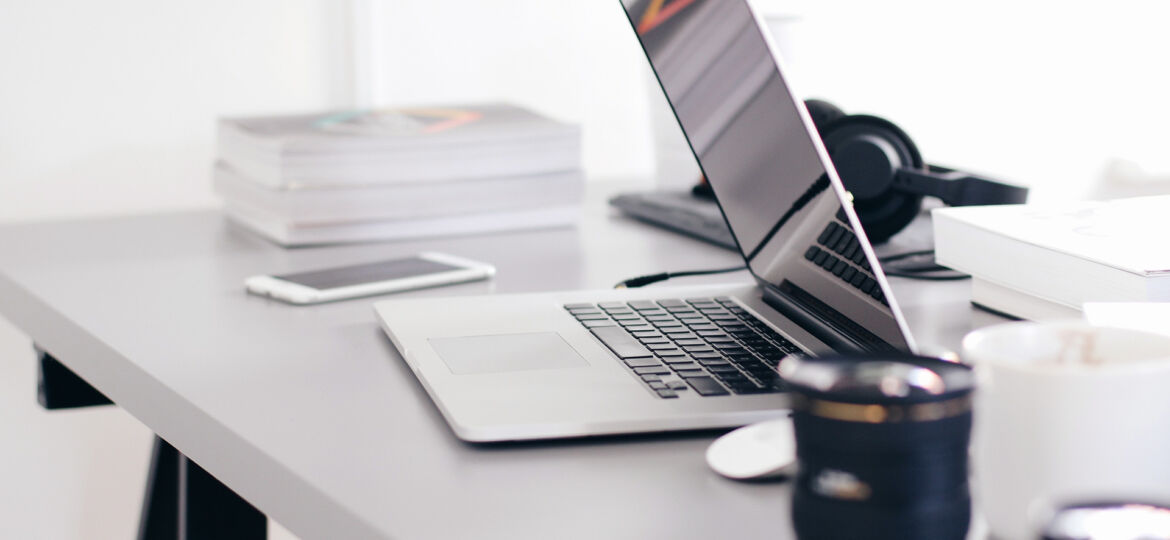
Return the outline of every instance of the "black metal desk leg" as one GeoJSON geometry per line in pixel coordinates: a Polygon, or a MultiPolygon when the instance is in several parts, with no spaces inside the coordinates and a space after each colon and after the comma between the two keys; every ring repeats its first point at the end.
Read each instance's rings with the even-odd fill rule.
{"type": "Polygon", "coordinates": [[[179,454],[177,450],[159,437],[155,436],[139,526],[138,540],[174,540],[178,533],[179,488],[178,483],[178,468],[179,454]]]}
{"type": "Polygon", "coordinates": [[[146,479],[146,495],[143,505],[142,521],[138,523],[138,540],[265,539],[268,535],[268,519],[258,510],[213,477],[161,438],[155,436],[150,474],[146,479]]]}
{"type": "Polygon", "coordinates": [[[262,513],[185,456],[179,453],[178,466],[178,482],[179,486],[178,505],[178,540],[222,539],[227,540],[264,539],[267,535],[267,519],[262,513]]]}
{"type": "Polygon", "coordinates": [[[206,539],[243,540],[264,539],[267,535],[267,519],[263,514],[165,441],[156,436],[138,536],[138,540],[202,540],[206,539]]]}
{"type": "Polygon", "coordinates": [[[38,361],[38,379],[37,394],[39,403],[47,410],[85,407],[110,404],[110,400],[76,374],[38,346],[34,346],[38,361]]]}

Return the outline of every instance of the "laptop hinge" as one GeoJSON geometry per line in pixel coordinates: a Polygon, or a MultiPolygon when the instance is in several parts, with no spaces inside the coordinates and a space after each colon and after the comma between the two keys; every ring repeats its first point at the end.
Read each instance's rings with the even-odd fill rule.
{"type": "Polygon", "coordinates": [[[784,315],[841,354],[850,354],[884,352],[897,352],[897,348],[891,345],[843,314],[817,299],[806,291],[784,279],[779,286],[767,284],[763,287],[763,301],[784,315]]]}

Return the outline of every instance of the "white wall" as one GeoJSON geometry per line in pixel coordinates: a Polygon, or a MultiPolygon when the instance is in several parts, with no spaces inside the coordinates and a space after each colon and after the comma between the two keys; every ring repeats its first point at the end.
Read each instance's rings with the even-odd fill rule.
{"type": "MultiPolygon", "coordinates": [[[[585,126],[585,163],[593,179],[652,175],[656,164],[651,133],[674,129],[615,0],[482,2],[477,0],[288,0],[178,2],[76,1],[5,3],[0,31],[0,221],[171,209],[215,204],[208,180],[216,115],[300,110],[348,105],[356,98],[382,105],[508,99],[585,126]],[[369,87],[352,88],[346,60],[352,30],[378,29],[370,42],[369,87]],[[353,23],[351,13],[369,13],[371,18],[353,23]]],[[[1170,79],[1159,58],[1170,46],[1170,33],[1160,31],[1170,12],[1161,2],[1125,0],[1104,4],[988,1],[973,8],[924,0],[859,0],[805,1],[757,0],[768,12],[800,15],[785,36],[797,81],[807,94],[832,99],[850,111],[875,113],[893,119],[915,137],[927,159],[1000,176],[1037,187],[1036,196],[1051,198],[1082,196],[1122,159],[1155,177],[1170,178],[1170,158],[1162,128],[1170,119],[1170,79]]],[[[686,166],[659,173],[665,183],[689,184],[694,170],[686,166]]],[[[667,148],[681,154],[677,137],[667,148]]]]}
{"type": "Polygon", "coordinates": [[[654,161],[647,110],[647,71],[645,60],[616,0],[556,1],[543,0],[477,1],[373,0],[375,16],[380,33],[375,43],[375,102],[384,105],[431,104],[502,100],[525,104],[556,118],[584,124],[584,164],[593,178],[643,176],[651,174],[654,161]]]}
{"type": "Polygon", "coordinates": [[[343,51],[344,10],[325,0],[207,0],[199,2],[162,2],[147,0],[104,0],[98,3],[75,0],[47,2],[6,1],[0,14],[0,221],[78,215],[117,213],[213,205],[209,184],[214,118],[221,114],[320,108],[349,98],[333,58],[343,51]]]}

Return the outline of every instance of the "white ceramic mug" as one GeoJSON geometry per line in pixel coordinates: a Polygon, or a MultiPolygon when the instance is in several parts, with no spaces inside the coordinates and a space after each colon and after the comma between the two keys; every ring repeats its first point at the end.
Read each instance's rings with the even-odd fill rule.
{"type": "Polygon", "coordinates": [[[963,360],[974,365],[978,382],[975,394],[972,466],[977,507],[995,538],[1010,540],[1035,539],[1038,511],[1070,503],[1113,500],[1170,501],[1170,337],[1133,330],[1089,326],[1079,322],[1043,323],[1019,322],[999,325],[972,332],[963,340],[963,360]]]}

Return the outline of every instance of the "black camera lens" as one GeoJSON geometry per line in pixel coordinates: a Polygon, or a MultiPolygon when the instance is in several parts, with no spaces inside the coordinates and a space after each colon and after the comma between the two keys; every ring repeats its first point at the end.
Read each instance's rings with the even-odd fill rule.
{"type": "Polygon", "coordinates": [[[790,358],[781,363],[780,374],[792,392],[799,469],[793,501],[794,526],[800,540],[963,540],[969,527],[971,506],[968,482],[968,449],[972,419],[970,402],[975,380],[969,367],[939,359],[911,356],[790,358]]]}

